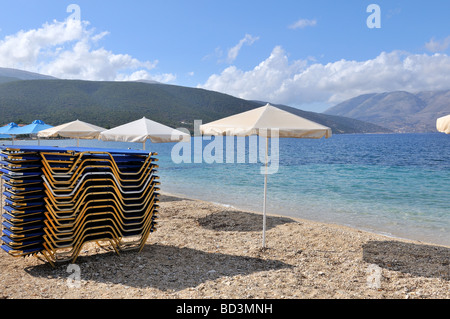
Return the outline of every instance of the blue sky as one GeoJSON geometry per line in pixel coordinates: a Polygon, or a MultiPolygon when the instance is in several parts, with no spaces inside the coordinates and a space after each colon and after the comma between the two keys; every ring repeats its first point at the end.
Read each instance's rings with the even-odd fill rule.
{"type": "Polygon", "coordinates": [[[263,100],[320,112],[348,98],[365,93],[398,90],[416,91],[450,89],[450,1],[437,0],[425,1],[398,0],[286,1],[242,1],[186,0],[182,1],[52,0],[0,0],[0,67],[12,67],[52,75],[60,78],[94,80],[128,80],[147,79],[172,84],[210,89],[249,99],[263,100]],[[374,12],[366,12],[369,4],[377,4],[380,9],[380,28],[368,28],[367,20],[374,12]],[[75,4],[79,10],[66,12],[70,4],[75,4]],[[74,13],[79,13],[80,21],[75,18],[74,13]],[[77,23],[67,23],[69,17],[77,23]]]}

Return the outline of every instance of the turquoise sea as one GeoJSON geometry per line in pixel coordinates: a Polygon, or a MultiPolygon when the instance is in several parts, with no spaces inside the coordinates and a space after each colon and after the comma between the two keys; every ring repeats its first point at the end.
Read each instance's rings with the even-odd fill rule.
{"type": "MultiPolygon", "coordinates": [[[[267,213],[275,214],[345,225],[386,235],[450,246],[450,135],[432,133],[428,134],[376,134],[334,135],[329,139],[314,140],[306,139],[279,139],[279,170],[268,177],[267,213]]],[[[213,139],[194,137],[191,141],[192,152],[191,163],[174,163],[171,154],[174,147],[181,146],[174,143],[158,144],[147,142],[146,149],[158,153],[160,178],[162,191],[254,211],[262,211],[263,201],[264,177],[260,170],[263,164],[250,162],[252,142],[258,142],[258,138],[234,138],[234,163],[226,163],[227,142],[223,140],[223,163],[211,162],[206,153],[220,158],[220,151],[210,152],[213,139]],[[195,153],[203,152],[202,163],[194,163],[195,153]],[[247,147],[245,155],[237,148],[238,140],[247,147]]],[[[141,149],[143,145],[134,143],[104,142],[93,140],[80,140],[81,147],[129,148],[141,149]]],[[[42,140],[40,145],[76,146],[75,140],[42,140]]],[[[38,141],[15,141],[16,145],[36,145],[38,141]]]]}

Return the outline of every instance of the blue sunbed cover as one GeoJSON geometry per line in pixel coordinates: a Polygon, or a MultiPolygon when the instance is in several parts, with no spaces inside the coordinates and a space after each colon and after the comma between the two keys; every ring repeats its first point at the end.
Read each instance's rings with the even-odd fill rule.
{"type": "Polygon", "coordinates": [[[24,151],[31,152],[66,152],[70,151],[79,152],[107,152],[113,154],[121,154],[140,155],[144,155],[146,156],[150,154],[150,152],[141,150],[119,149],[105,148],[98,148],[76,147],[70,147],[36,146],[32,146],[26,145],[28,146],[18,145],[0,145],[0,150],[7,150],[7,149],[24,151]]]}

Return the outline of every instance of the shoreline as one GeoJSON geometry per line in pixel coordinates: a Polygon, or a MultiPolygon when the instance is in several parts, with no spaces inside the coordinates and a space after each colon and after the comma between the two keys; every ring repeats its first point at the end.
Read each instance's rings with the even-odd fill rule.
{"type": "Polygon", "coordinates": [[[80,268],[79,287],[69,287],[68,282],[72,273],[68,271],[69,262],[59,264],[53,269],[45,260],[34,257],[14,258],[1,251],[0,256],[0,286],[3,287],[0,298],[22,299],[236,299],[450,299],[450,248],[408,240],[396,239],[343,226],[273,215],[267,215],[266,249],[261,249],[262,239],[262,225],[261,214],[161,192],[158,225],[157,231],[150,235],[142,252],[128,251],[119,254],[93,243],[86,243],[76,263],[80,268]]]}
{"type": "MultiPolygon", "coordinates": [[[[410,241],[427,245],[432,245],[450,248],[450,245],[435,243],[422,240],[404,237],[381,231],[370,229],[363,226],[356,226],[348,224],[343,224],[331,222],[310,219],[280,214],[267,213],[267,216],[270,216],[284,218],[290,218],[294,220],[310,222],[314,222],[321,223],[328,225],[332,225],[338,227],[346,227],[355,231],[360,231],[372,234],[378,236],[382,236],[396,240],[410,241]]],[[[226,204],[214,201],[203,200],[194,196],[190,196],[182,194],[169,192],[160,192],[161,195],[172,196],[196,201],[200,201],[209,203],[227,208],[238,210],[251,212],[262,216],[263,212],[239,206],[235,206],[230,204],[226,204]]],[[[262,220],[261,223],[262,226],[262,220]]]]}

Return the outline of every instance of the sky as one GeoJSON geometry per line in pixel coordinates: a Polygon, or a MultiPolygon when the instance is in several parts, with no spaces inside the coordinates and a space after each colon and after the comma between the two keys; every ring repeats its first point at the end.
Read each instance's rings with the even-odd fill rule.
{"type": "Polygon", "coordinates": [[[0,67],[14,68],[54,76],[58,78],[107,81],[151,80],[169,84],[213,90],[246,99],[288,105],[310,111],[321,112],[347,99],[363,94],[403,90],[411,92],[450,89],[450,1],[444,0],[417,1],[413,0],[317,0],[313,1],[295,0],[166,0],[162,1],[142,0],[0,0],[0,67]]]}

